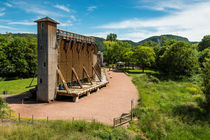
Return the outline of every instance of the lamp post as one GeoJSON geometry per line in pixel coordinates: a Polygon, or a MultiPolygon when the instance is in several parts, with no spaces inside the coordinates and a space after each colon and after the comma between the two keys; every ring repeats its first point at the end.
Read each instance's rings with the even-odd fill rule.
{"type": "Polygon", "coordinates": [[[132,97],[131,102],[131,121],[133,119],[132,108],[133,110],[134,99],[132,97]]]}

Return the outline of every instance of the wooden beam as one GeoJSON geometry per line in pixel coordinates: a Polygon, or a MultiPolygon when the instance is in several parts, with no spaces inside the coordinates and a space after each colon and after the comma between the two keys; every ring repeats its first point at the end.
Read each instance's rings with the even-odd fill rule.
{"type": "Polygon", "coordinates": [[[56,42],[56,50],[58,48],[62,39],[63,38],[58,38],[56,42]]]}
{"type": "Polygon", "coordinates": [[[73,73],[71,74],[74,74],[81,88],[83,88],[83,87],[77,74],[74,68],[72,66],[72,71],[73,73]]]}
{"type": "Polygon", "coordinates": [[[61,80],[64,85],[65,88],[68,94],[69,92],[70,94],[69,89],[65,80],[60,70],[59,69],[58,67],[57,70],[58,74],[61,79],[61,80]]]}
{"type": "Polygon", "coordinates": [[[92,67],[95,73],[99,79],[101,81],[102,81],[101,78],[94,67],[93,65],[92,67]]]}
{"type": "Polygon", "coordinates": [[[83,69],[85,73],[88,78],[88,80],[89,80],[91,84],[93,84],[90,77],[87,72],[87,71],[83,65],[83,69]]]}

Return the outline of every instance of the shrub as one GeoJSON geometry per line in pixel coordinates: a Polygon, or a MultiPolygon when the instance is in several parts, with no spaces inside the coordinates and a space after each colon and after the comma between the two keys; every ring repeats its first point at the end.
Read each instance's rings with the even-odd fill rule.
{"type": "Polygon", "coordinates": [[[208,109],[209,113],[210,111],[210,59],[207,59],[206,63],[204,63],[203,76],[203,87],[204,85],[203,91],[205,95],[208,109]]]}
{"type": "Polygon", "coordinates": [[[174,44],[165,50],[162,56],[160,56],[160,69],[161,71],[166,73],[170,76],[172,77],[176,77],[189,76],[193,74],[198,67],[198,59],[196,50],[193,50],[189,44],[185,42],[180,41],[175,43],[174,44]]]}

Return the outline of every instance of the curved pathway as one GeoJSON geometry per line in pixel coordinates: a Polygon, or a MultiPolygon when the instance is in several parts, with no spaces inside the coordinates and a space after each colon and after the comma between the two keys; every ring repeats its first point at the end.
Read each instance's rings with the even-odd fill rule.
{"type": "Polygon", "coordinates": [[[131,83],[131,78],[123,73],[119,72],[115,72],[106,70],[106,73],[108,77],[109,82],[108,86],[101,89],[97,92],[93,92],[92,94],[87,97],[83,97],[79,99],[79,101],[75,103],[68,100],[62,101],[55,101],[49,104],[47,103],[42,103],[36,104],[37,103],[26,104],[8,104],[14,110],[16,114],[20,113],[21,117],[25,117],[30,118],[33,113],[34,118],[46,119],[48,115],[49,120],[72,120],[73,118],[76,120],[80,119],[81,120],[85,120],[89,121],[94,120],[111,125],[113,122],[113,118],[118,117],[123,113],[128,113],[131,108],[131,101],[132,97],[135,101],[136,105],[138,97],[138,92],[136,88],[132,82],[131,83]]]}

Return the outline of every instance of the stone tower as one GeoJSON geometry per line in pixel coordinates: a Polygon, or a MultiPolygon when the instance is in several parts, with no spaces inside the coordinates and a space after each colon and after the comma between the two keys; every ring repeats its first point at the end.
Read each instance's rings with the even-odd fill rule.
{"type": "Polygon", "coordinates": [[[59,23],[48,17],[46,17],[35,21],[37,24],[37,31],[38,47],[37,51],[38,55],[38,67],[37,86],[37,101],[42,102],[49,102],[55,98],[57,85],[56,84],[57,79],[56,75],[57,61],[57,54],[58,52],[56,44],[57,39],[56,41],[57,24],[59,24],[59,23]]]}

